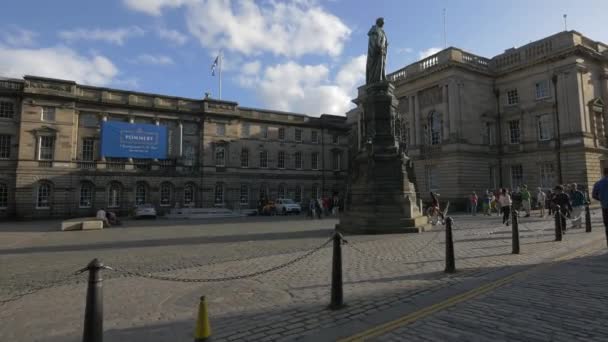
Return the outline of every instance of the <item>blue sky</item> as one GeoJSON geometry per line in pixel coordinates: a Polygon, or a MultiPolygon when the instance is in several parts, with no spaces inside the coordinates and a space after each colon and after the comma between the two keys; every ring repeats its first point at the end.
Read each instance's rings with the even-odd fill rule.
{"type": "Polygon", "coordinates": [[[378,16],[386,18],[385,30],[389,39],[388,72],[393,71],[443,47],[443,27],[442,10],[447,9],[447,43],[489,58],[511,47],[525,44],[565,29],[562,14],[567,13],[568,29],[576,30],[595,40],[608,42],[608,30],[605,25],[608,0],[587,0],[583,8],[576,1],[556,0],[521,0],[499,1],[462,0],[390,1],[346,0],[319,1],[313,0],[266,0],[262,1],[230,0],[117,0],[95,1],[57,0],[20,0],[3,3],[3,21],[0,25],[0,76],[17,77],[30,74],[75,80],[80,83],[194,98],[201,98],[206,91],[218,97],[218,76],[211,76],[211,65],[220,48],[224,51],[222,98],[238,102],[241,106],[256,107],[299,112],[315,116],[325,113],[343,115],[364,78],[367,32],[378,16]]]}

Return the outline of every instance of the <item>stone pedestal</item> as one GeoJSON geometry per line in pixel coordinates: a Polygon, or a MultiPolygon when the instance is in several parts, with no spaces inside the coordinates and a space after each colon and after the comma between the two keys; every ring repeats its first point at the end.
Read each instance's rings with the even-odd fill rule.
{"type": "Polygon", "coordinates": [[[359,151],[355,146],[352,150],[355,156],[351,161],[345,211],[340,217],[340,222],[336,228],[340,231],[348,233],[375,234],[420,232],[430,228],[427,217],[422,214],[416,195],[414,184],[410,182],[409,173],[413,172],[409,158],[399,151],[398,143],[395,137],[395,111],[398,102],[393,94],[394,87],[388,82],[382,82],[359,88],[359,96],[354,102],[361,105],[363,112],[361,117],[364,135],[363,146],[359,151]]]}

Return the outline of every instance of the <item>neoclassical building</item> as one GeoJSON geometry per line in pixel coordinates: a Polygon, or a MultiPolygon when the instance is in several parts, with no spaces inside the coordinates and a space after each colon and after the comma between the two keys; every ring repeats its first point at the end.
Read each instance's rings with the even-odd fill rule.
{"type": "MultiPolygon", "coordinates": [[[[512,48],[493,58],[486,58],[452,47],[391,73],[387,77],[395,86],[399,104],[395,119],[402,146],[413,160],[418,191],[428,201],[429,191],[438,191],[442,196],[442,201],[462,204],[472,191],[479,193],[500,187],[515,188],[525,184],[529,187],[548,189],[559,183],[577,183],[591,186],[599,179],[602,166],[607,166],[608,153],[606,120],[608,97],[608,45],[588,38],[575,31],[565,31],[517,48],[512,48]]],[[[353,140],[362,141],[359,120],[359,109],[355,109],[347,114],[354,128],[353,140]]]]}
{"type": "Polygon", "coordinates": [[[315,117],[299,114],[240,107],[237,103],[209,98],[192,99],[80,85],[72,81],[27,76],[22,79],[0,79],[0,217],[37,218],[93,215],[98,208],[109,208],[125,215],[140,203],[152,203],[162,213],[174,207],[224,207],[232,209],[255,208],[259,197],[291,198],[305,205],[309,199],[344,191],[347,166],[348,127],[344,117],[328,115],[315,117]],[[149,124],[167,127],[167,159],[103,158],[100,152],[100,126],[105,120],[135,124],[149,124]]]}

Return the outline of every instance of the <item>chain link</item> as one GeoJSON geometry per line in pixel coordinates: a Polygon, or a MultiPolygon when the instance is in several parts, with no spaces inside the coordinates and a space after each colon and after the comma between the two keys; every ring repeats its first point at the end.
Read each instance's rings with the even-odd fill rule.
{"type": "Polygon", "coordinates": [[[395,257],[385,257],[371,254],[359,248],[354,244],[351,243],[346,240],[343,240],[345,245],[349,247],[359,253],[365,256],[375,258],[379,260],[394,262],[399,262],[410,261],[406,260],[413,256],[417,254],[421,251],[426,248],[434,241],[435,241],[442,231],[443,230],[438,230],[433,237],[428,240],[424,245],[417,249],[413,252],[405,256],[395,257]]]}
{"type": "Polygon", "coordinates": [[[68,284],[77,277],[79,277],[82,272],[78,271],[77,272],[71,273],[57,280],[46,283],[42,285],[36,286],[26,291],[5,299],[0,300],[0,305],[4,305],[4,304],[18,300],[25,296],[35,293],[42,290],[68,284]]]}
{"type": "Polygon", "coordinates": [[[149,279],[167,281],[190,283],[204,283],[221,282],[251,278],[273,272],[290,266],[314,254],[327,246],[333,240],[333,236],[321,245],[285,263],[263,270],[251,273],[241,275],[216,278],[182,278],[171,276],[164,276],[135,272],[119,268],[115,268],[114,271],[127,275],[140,277],[149,279]]]}

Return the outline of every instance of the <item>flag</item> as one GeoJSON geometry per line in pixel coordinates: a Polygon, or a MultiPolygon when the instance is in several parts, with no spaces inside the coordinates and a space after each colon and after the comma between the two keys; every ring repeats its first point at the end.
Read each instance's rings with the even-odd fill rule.
{"type": "Polygon", "coordinates": [[[212,76],[215,76],[215,72],[217,65],[218,67],[219,59],[219,54],[214,61],[211,67],[211,72],[212,76]]]}

